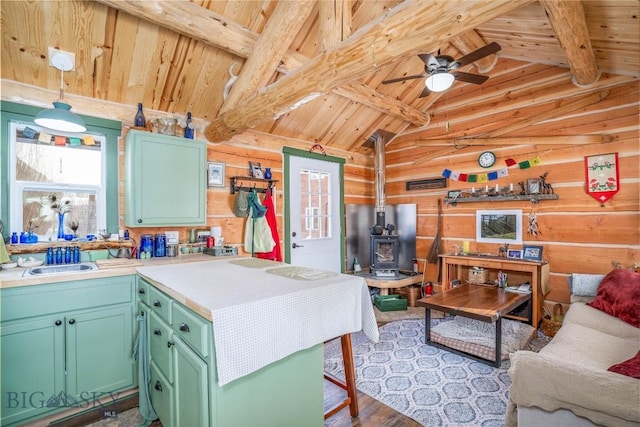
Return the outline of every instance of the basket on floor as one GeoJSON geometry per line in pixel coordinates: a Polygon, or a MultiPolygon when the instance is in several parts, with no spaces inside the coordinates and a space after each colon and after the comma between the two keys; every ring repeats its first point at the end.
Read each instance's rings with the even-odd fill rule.
{"type": "Polygon", "coordinates": [[[554,337],[555,335],[561,327],[564,316],[563,308],[561,304],[556,303],[553,308],[553,315],[550,317],[545,315],[542,320],[542,331],[544,335],[550,337],[554,337]]]}

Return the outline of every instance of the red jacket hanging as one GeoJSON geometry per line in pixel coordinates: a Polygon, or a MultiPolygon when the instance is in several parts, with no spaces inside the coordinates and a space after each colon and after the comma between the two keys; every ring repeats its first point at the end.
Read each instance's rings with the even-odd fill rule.
{"type": "Polygon", "coordinates": [[[272,234],[273,239],[275,242],[275,247],[271,252],[265,253],[255,253],[255,257],[264,259],[275,260],[280,262],[283,260],[281,252],[279,235],[277,227],[277,222],[275,214],[275,209],[270,189],[267,189],[263,205],[267,210],[265,215],[272,234]]]}

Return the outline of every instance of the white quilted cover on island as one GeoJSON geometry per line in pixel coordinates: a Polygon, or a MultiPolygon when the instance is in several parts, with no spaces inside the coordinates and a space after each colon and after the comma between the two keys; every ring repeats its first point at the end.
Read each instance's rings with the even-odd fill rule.
{"type": "Polygon", "coordinates": [[[368,289],[362,277],[309,269],[276,262],[248,258],[137,268],[140,274],[171,289],[212,312],[218,381],[221,386],[296,352],[345,334],[362,330],[372,340],[378,342],[379,334],[368,289]]]}

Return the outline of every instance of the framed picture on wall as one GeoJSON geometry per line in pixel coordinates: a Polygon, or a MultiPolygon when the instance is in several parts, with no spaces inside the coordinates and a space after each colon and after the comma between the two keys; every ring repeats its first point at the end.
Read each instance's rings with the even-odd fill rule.
{"type": "Polygon", "coordinates": [[[543,247],[541,246],[535,246],[525,245],[523,250],[523,254],[522,258],[525,260],[535,261],[539,261],[542,260],[542,255],[543,247]]]}
{"type": "Polygon", "coordinates": [[[508,250],[507,253],[507,258],[516,259],[522,259],[522,256],[523,250],[508,250]]]}
{"type": "Polygon", "coordinates": [[[263,177],[263,173],[260,162],[249,162],[249,167],[250,177],[254,178],[258,178],[262,179],[263,177]]]}
{"type": "Polygon", "coordinates": [[[505,243],[512,244],[522,244],[522,210],[514,209],[516,210],[476,210],[476,242],[487,243],[494,243],[504,245],[505,243]]]}
{"type": "Polygon", "coordinates": [[[207,179],[208,187],[224,187],[225,173],[225,164],[217,162],[208,162],[208,170],[207,179]]]}
{"type": "Polygon", "coordinates": [[[540,181],[536,178],[530,178],[532,179],[527,179],[527,194],[539,194],[540,192],[540,181]]]}

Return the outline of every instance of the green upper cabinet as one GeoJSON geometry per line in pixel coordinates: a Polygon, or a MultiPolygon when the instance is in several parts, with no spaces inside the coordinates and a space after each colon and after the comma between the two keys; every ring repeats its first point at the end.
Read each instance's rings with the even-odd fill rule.
{"type": "Polygon", "coordinates": [[[207,151],[206,142],[141,131],[132,130],[127,133],[125,141],[125,224],[130,227],[206,225],[206,159],[207,151]]]}

